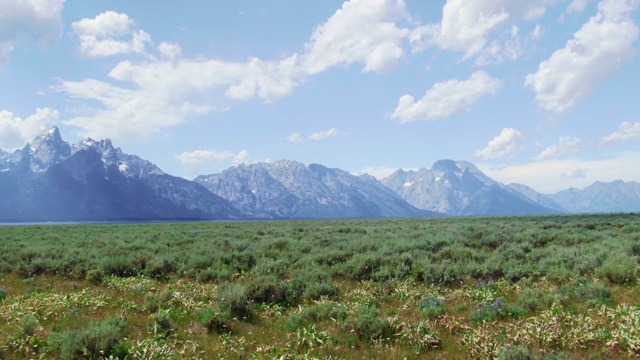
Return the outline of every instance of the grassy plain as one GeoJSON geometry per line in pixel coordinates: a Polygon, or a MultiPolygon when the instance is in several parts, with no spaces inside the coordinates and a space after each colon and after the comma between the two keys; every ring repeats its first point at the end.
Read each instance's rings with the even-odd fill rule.
{"type": "Polygon", "coordinates": [[[638,282],[638,261],[640,257],[640,216],[636,214],[521,217],[186,223],[0,226],[0,359],[62,358],[177,359],[417,359],[421,358],[582,359],[636,358],[640,353],[640,286],[638,282]]]}

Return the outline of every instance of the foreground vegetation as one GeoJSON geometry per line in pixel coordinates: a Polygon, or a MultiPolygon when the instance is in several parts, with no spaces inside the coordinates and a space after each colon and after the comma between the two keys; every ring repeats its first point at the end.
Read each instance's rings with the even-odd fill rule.
{"type": "Polygon", "coordinates": [[[151,224],[15,226],[0,227],[0,358],[15,359],[30,358],[209,359],[340,359],[363,358],[390,359],[416,358],[583,359],[634,358],[640,356],[640,287],[638,283],[638,260],[640,256],[640,217],[636,214],[485,218],[405,219],[151,224]]]}

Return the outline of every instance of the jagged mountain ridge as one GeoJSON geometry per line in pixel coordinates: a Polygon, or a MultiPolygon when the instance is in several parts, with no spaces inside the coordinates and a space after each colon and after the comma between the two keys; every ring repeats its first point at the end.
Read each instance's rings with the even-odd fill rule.
{"type": "Polygon", "coordinates": [[[640,211],[640,183],[617,181],[609,183],[597,182],[582,190],[570,189],[554,194],[540,194],[525,185],[517,184],[504,185],[489,178],[470,162],[446,160],[438,161],[431,168],[414,171],[399,170],[381,181],[367,175],[354,176],[340,169],[331,169],[319,164],[304,165],[295,161],[283,160],[278,162],[236,166],[217,174],[198,177],[195,182],[166,174],[155,165],[134,155],[125,154],[108,140],[86,139],[72,146],[62,139],[58,129],[54,127],[44,132],[23,148],[10,153],[0,150],[0,222],[15,221],[152,220],[209,219],[266,219],[435,216],[437,211],[449,215],[502,215],[597,212],[640,211]]]}
{"type": "Polygon", "coordinates": [[[434,163],[431,169],[421,168],[417,171],[400,169],[380,181],[389,187],[405,200],[416,207],[455,216],[486,215],[505,215],[548,214],[559,212],[544,206],[492,179],[487,176],[474,165],[464,161],[441,160],[434,163]]]}
{"type": "Polygon", "coordinates": [[[53,127],[40,135],[22,149],[12,153],[0,152],[0,221],[92,221],[147,220],[212,219],[233,219],[245,217],[225,200],[212,194],[201,186],[187,180],[165,174],[155,165],[134,155],[124,154],[120,148],[114,148],[109,140],[96,141],[89,138],[72,146],[63,140],[57,128],[53,127]]]}
{"type": "Polygon", "coordinates": [[[539,202],[551,203],[565,212],[572,213],[624,212],[629,212],[640,211],[640,183],[636,182],[625,182],[620,180],[609,182],[602,182],[598,181],[582,190],[573,188],[561,191],[555,194],[541,194],[521,184],[510,184],[509,186],[514,188],[533,199],[538,199],[539,202]]]}
{"type": "Polygon", "coordinates": [[[376,179],[368,175],[356,176],[339,169],[331,169],[318,164],[305,165],[295,161],[283,160],[277,162],[235,166],[218,174],[198,176],[195,180],[214,193],[228,200],[242,211],[254,217],[267,219],[316,218],[401,217],[435,216],[440,214],[418,209],[408,204],[376,179]]]}

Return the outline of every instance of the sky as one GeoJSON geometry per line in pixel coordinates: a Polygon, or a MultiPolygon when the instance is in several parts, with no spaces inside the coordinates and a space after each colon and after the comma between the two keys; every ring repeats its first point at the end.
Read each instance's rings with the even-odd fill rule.
{"type": "Polygon", "coordinates": [[[596,181],[640,181],[640,61],[638,51],[640,0],[378,0],[178,1],[134,0],[0,0],[0,149],[9,152],[23,147],[42,131],[57,125],[66,141],[74,143],[86,138],[109,139],[125,152],[149,160],[170,174],[187,178],[219,172],[233,165],[289,159],[383,178],[398,169],[430,168],[435,161],[446,159],[471,161],[489,176],[503,183],[522,183],[546,194],[573,187],[582,189],[596,181]]]}

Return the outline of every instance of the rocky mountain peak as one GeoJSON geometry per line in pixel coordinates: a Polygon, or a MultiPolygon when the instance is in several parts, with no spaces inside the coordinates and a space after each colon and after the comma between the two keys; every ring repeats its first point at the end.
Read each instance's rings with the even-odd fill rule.
{"type": "Polygon", "coordinates": [[[446,159],[444,160],[440,160],[435,162],[430,170],[435,171],[440,171],[444,173],[453,173],[462,171],[461,167],[455,162],[455,161],[446,159]]]}
{"type": "Polygon", "coordinates": [[[58,128],[54,126],[44,131],[23,149],[23,157],[27,157],[30,158],[30,167],[32,171],[37,172],[45,171],[51,166],[67,158],[71,155],[71,146],[62,139],[58,128]]]}

